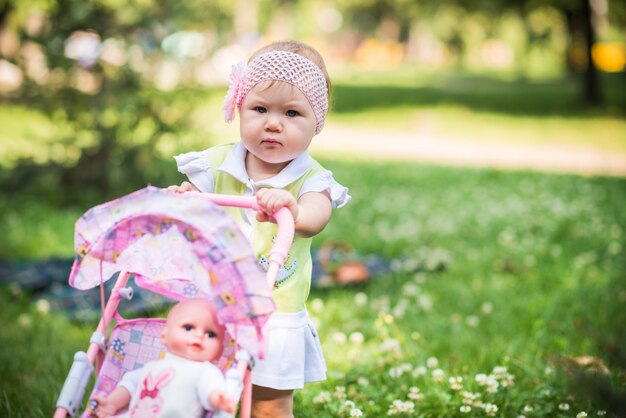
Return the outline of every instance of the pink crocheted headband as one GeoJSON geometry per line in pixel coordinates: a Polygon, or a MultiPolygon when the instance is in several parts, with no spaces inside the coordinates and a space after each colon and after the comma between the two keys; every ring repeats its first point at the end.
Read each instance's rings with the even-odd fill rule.
{"type": "Polygon", "coordinates": [[[241,106],[246,96],[253,87],[263,81],[273,80],[287,82],[298,88],[308,100],[317,119],[316,134],[322,130],[328,109],[328,91],[325,77],[320,68],[310,60],[298,54],[286,51],[273,51],[257,56],[248,66],[243,62],[233,66],[230,77],[229,88],[225,98],[223,109],[227,123],[234,120],[235,108],[241,111],[241,106]]]}

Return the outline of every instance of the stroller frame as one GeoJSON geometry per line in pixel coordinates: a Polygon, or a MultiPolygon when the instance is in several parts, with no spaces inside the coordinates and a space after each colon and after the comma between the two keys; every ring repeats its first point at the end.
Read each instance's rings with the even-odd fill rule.
{"type": "MultiPolygon", "coordinates": [[[[57,400],[54,418],[64,418],[69,415],[74,417],[82,403],[85,390],[92,374],[99,375],[107,348],[107,330],[114,319],[119,322],[121,318],[117,311],[118,305],[122,299],[131,299],[133,295],[133,287],[125,287],[132,273],[125,271],[120,271],[103,312],[103,316],[100,320],[91,338],[87,351],[79,351],[75,353],[73,362],[57,400]]],[[[272,214],[277,224],[277,235],[270,256],[269,265],[266,275],[266,281],[272,290],[278,273],[286,259],[294,236],[294,220],[290,211],[284,207],[272,214]]],[[[244,350],[237,350],[236,365],[226,373],[226,393],[236,399],[241,399],[240,409],[242,418],[248,418],[250,414],[250,382],[253,363],[252,356],[244,350]]],[[[226,206],[256,210],[260,209],[254,197],[248,197],[195,192],[187,192],[199,194],[205,199],[220,206],[226,206]]],[[[221,411],[217,411],[213,416],[223,418],[232,416],[221,411]]],[[[104,294],[102,290],[101,297],[104,305],[104,294]]]]}

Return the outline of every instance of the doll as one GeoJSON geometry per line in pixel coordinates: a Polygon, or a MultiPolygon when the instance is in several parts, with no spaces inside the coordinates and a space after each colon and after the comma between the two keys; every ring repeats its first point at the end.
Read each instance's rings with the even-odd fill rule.
{"type": "Polygon", "coordinates": [[[201,417],[209,410],[221,410],[233,414],[236,410],[236,402],[222,391],[225,384],[224,374],[212,363],[221,357],[223,347],[224,327],[217,321],[215,308],[211,302],[205,299],[190,299],[179,302],[171,309],[160,335],[161,341],[168,351],[163,358],[146,364],[142,368],[126,373],[116,388],[107,397],[99,396],[93,397],[97,404],[93,414],[99,418],[111,417],[128,406],[127,417],[155,417],[168,416],[201,417]]]}

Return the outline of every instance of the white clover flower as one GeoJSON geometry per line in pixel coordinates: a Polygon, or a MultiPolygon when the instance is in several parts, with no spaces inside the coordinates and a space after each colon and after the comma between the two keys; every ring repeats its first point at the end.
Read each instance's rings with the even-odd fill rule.
{"type": "Polygon", "coordinates": [[[388,415],[405,414],[410,414],[414,412],[415,406],[414,402],[408,401],[394,400],[390,406],[388,411],[388,415]]]}
{"type": "Polygon", "coordinates": [[[331,338],[333,342],[339,345],[343,345],[347,342],[347,338],[346,334],[342,332],[337,331],[332,333],[331,338]]]}
{"type": "Polygon", "coordinates": [[[508,387],[513,386],[514,376],[508,373],[507,373],[505,377],[500,380],[500,383],[502,387],[508,387]]]}
{"type": "Polygon", "coordinates": [[[363,292],[357,292],[354,297],[354,301],[357,306],[364,306],[367,304],[368,300],[368,295],[363,292]]]}
{"type": "Polygon", "coordinates": [[[354,345],[358,346],[363,344],[364,340],[364,335],[360,332],[356,331],[358,332],[352,332],[349,337],[349,341],[354,345]]]}
{"type": "Polygon", "coordinates": [[[543,397],[547,397],[551,396],[552,393],[550,389],[547,388],[540,391],[540,395],[543,397]]]}
{"type": "Polygon", "coordinates": [[[408,372],[412,370],[412,367],[410,363],[403,363],[399,366],[404,372],[408,372]]]}
{"type": "Polygon", "coordinates": [[[422,366],[419,366],[415,368],[412,373],[412,376],[418,378],[416,377],[424,376],[427,372],[427,371],[426,367],[422,366]]]}
{"type": "Polygon", "coordinates": [[[500,385],[498,381],[492,376],[488,376],[487,378],[486,387],[487,392],[492,393],[493,393],[497,392],[500,385]]]}
{"type": "Polygon", "coordinates": [[[383,352],[391,352],[395,354],[400,354],[401,350],[399,341],[397,339],[391,338],[387,338],[381,345],[380,347],[383,352]]]}
{"type": "Polygon", "coordinates": [[[478,384],[482,386],[487,384],[487,375],[485,374],[480,373],[475,376],[475,380],[478,384]]]}
{"type": "Polygon", "coordinates": [[[489,416],[496,416],[494,415],[498,412],[498,408],[497,405],[488,403],[485,403],[483,407],[488,417],[489,416]]]}
{"type": "Polygon", "coordinates": [[[39,313],[43,315],[47,315],[49,313],[50,309],[50,303],[48,300],[44,299],[38,299],[36,303],[36,308],[39,313]]]}
{"type": "Polygon", "coordinates": [[[461,405],[459,409],[461,413],[469,413],[471,411],[471,407],[468,405],[461,405]]]}
{"type": "Polygon", "coordinates": [[[27,314],[23,313],[18,316],[17,321],[20,326],[24,328],[29,328],[32,324],[32,320],[30,316],[27,314]]]}
{"type": "Polygon", "coordinates": [[[360,409],[356,408],[351,408],[349,416],[352,417],[361,417],[363,416],[363,412],[360,409]]]}
{"type": "Polygon", "coordinates": [[[598,416],[604,416],[606,415],[606,411],[604,410],[598,410],[597,413],[598,416]]]}
{"type": "Polygon", "coordinates": [[[435,357],[429,357],[426,362],[427,367],[430,368],[434,368],[438,366],[439,364],[439,362],[437,358],[435,357]]]}
{"type": "Polygon", "coordinates": [[[353,401],[349,400],[345,400],[342,406],[342,409],[346,410],[347,409],[351,409],[355,407],[355,405],[353,401]]]}
{"type": "Polygon", "coordinates": [[[400,367],[392,367],[389,371],[389,375],[390,377],[395,379],[401,377],[403,373],[403,369],[400,367]]]}
{"type": "Polygon", "coordinates": [[[457,377],[450,377],[449,380],[450,386],[452,390],[457,390],[457,391],[462,389],[462,384],[463,378],[459,376],[455,376],[457,377]]]}
{"type": "Polygon", "coordinates": [[[397,318],[403,318],[406,311],[409,307],[409,302],[405,299],[401,299],[396,306],[394,306],[392,313],[397,318]]]}
{"type": "Polygon", "coordinates": [[[392,401],[391,405],[389,407],[387,415],[393,415],[400,414],[403,403],[401,400],[395,399],[397,400],[392,401]]]}
{"type": "Polygon", "coordinates": [[[474,401],[480,397],[480,393],[474,393],[466,391],[462,391],[461,394],[463,401],[461,401],[465,404],[470,405],[474,403],[474,401]]]}
{"type": "Polygon", "coordinates": [[[477,316],[473,315],[471,315],[466,318],[466,324],[471,327],[474,328],[475,328],[480,324],[480,320],[477,316]]]}
{"type": "Polygon", "coordinates": [[[589,415],[586,412],[583,411],[579,412],[576,416],[576,418],[585,418],[589,415]]]}
{"type": "Polygon", "coordinates": [[[357,383],[361,386],[368,386],[369,384],[369,380],[367,378],[363,377],[359,377],[357,380],[357,383]]]}
{"type": "Polygon", "coordinates": [[[321,391],[320,393],[313,398],[313,403],[317,404],[321,404],[328,403],[331,401],[331,394],[327,391],[321,391]]]}
{"type": "Polygon", "coordinates": [[[409,399],[420,402],[424,397],[424,396],[417,387],[414,386],[409,388],[409,392],[407,396],[409,399]]]}
{"type": "Polygon", "coordinates": [[[549,367],[545,367],[544,372],[545,375],[550,375],[554,373],[554,369],[553,368],[548,366],[549,367]]]}
{"type": "Polygon", "coordinates": [[[524,406],[522,411],[526,413],[529,413],[533,411],[533,407],[529,405],[526,405],[524,406]]]}
{"type": "Polygon", "coordinates": [[[345,399],[346,395],[346,390],[345,386],[336,386],[335,389],[335,391],[333,395],[338,399],[345,399]]]}
{"type": "Polygon", "coordinates": [[[417,295],[419,293],[420,289],[416,284],[409,282],[403,286],[402,292],[404,295],[411,296],[417,295]]]}
{"type": "Polygon", "coordinates": [[[570,409],[570,405],[567,403],[561,403],[558,405],[558,409],[564,411],[568,411],[570,409]]]}
{"type": "Polygon", "coordinates": [[[324,307],[324,302],[323,300],[319,298],[316,298],[311,301],[311,308],[313,312],[318,312],[318,313],[322,311],[324,307]]]}
{"type": "Polygon", "coordinates": [[[443,370],[441,369],[434,369],[431,374],[433,381],[438,383],[443,382],[445,374],[443,370]]]}
{"type": "Polygon", "coordinates": [[[507,375],[507,368],[504,366],[495,366],[491,374],[495,377],[498,378],[502,378],[507,375]]]}
{"type": "Polygon", "coordinates": [[[516,418],[526,418],[526,416],[524,415],[518,415],[518,417],[516,418]]]}
{"type": "Polygon", "coordinates": [[[427,295],[423,294],[420,294],[418,298],[418,302],[423,311],[428,312],[432,309],[432,302],[431,298],[427,295]]]}
{"type": "Polygon", "coordinates": [[[486,302],[481,305],[481,311],[484,315],[488,315],[492,313],[493,311],[493,307],[492,303],[488,302],[486,302]]]}

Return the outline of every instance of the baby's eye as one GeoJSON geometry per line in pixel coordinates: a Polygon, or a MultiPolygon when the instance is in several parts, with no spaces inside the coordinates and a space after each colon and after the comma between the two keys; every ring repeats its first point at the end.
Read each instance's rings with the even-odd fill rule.
{"type": "Polygon", "coordinates": [[[295,110],[288,110],[286,113],[286,115],[290,117],[294,117],[299,115],[299,112],[295,110]]]}
{"type": "Polygon", "coordinates": [[[206,335],[210,338],[214,338],[216,337],[216,333],[212,331],[208,331],[206,335]]]}
{"type": "Polygon", "coordinates": [[[195,328],[191,325],[187,324],[185,326],[184,324],[182,328],[186,331],[191,331],[195,328]]]}
{"type": "Polygon", "coordinates": [[[261,106],[257,106],[254,108],[257,112],[262,113],[266,113],[267,111],[267,109],[265,107],[261,106]]]}

